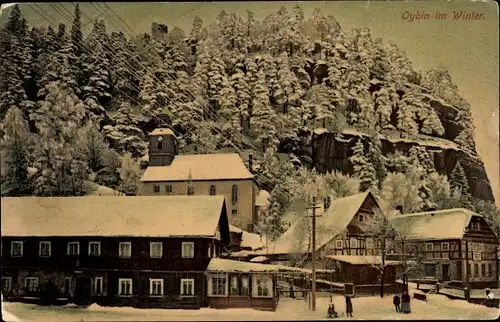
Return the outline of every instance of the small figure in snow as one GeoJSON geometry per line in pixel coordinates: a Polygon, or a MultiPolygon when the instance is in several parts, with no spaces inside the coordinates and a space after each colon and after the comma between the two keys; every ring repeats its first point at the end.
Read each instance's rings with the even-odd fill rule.
{"type": "Polygon", "coordinates": [[[289,296],[291,298],[295,298],[293,287],[292,283],[291,285],[290,283],[289,296]]]}
{"type": "Polygon", "coordinates": [[[336,311],[335,310],[334,304],[332,303],[330,303],[328,308],[327,315],[328,318],[334,318],[338,317],[338,315],[336,311]]]}
{"type": "Polygon", "coordinates": [[[405,291],[401,298],[401,307],[400,312],[404,313],[406,314],[411,313],[410,304],[410,297],[408,293],[406,292],[405,291]]]}
{"type": "Polygon", "coordinates": [[[351,299],[349,295],[346,295],[346,315],[352,317],[353,309],[352,303],[351,299]]]}
{"type": "Polygon", "coordinates": [[[395,306],[396,312],[400,313],[400,298],[398,294],[396,294],[393,298],[393,303],[395,306]]]}

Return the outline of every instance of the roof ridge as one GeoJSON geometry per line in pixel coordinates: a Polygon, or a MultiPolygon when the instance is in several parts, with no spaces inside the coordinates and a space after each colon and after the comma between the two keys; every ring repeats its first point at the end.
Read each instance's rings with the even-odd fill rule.
{"type": "Polygon", "coordinates": [[[415,216],[434,215],[446,214],[452,212],[462,212],[468,215],[483,216],[480,214],[465,208],[450,208],[448,209],[442,209],[430,211],[421,212],[406,214],[402,214],[393,216],[392,218],[405,217],[415,216]]]}

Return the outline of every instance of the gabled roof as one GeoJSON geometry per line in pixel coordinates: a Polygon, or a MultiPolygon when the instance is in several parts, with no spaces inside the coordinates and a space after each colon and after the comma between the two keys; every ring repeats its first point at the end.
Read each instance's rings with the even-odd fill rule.
{"type": "Polygon", "coordinates": [[[244,164],[241,158],[238,154],[208,154],[186,155],[176,155],[170,166],[149,166],[140,180],[143,182],[166,181],[187,181],[190,176],[193,181],[202,180],[249,179],[253,179],[253,176],[244,164]]]}
{"type": "Polygon", "coordinates": [[[175,136],[174,132],[171,129],[167,128],[156,128],[148,135],[171,135],[175,136]]]}
{"type": "Polygon", "coordinates": [[[394,216],[389,219],[392,226],[398,234],[402,234],[407,240],[427,240],[450,239],[459,239],[463,238],[466,229],[469,225],[471,218],[474,216],[482,217],[482,216],[466,209],[458,208],[449,209],[394,216]]]}
{"type": "MultiPolygon", "coordinates": [[[[368,196],[371,192],[366,192],[338,199],[332,201],[328,210],[321,217],[317,217],[316,222],[316,249],[318,250],[327,244],[339,234],[345,230],[368,196]]],[[[307,217],[298,220],[286,231],[278,241],[269,246],[268,251],[262,251],[271,254],[280,254],[307,253],[313,250],[309,247],[309,243],[311,232],[311,218],[307,217]]]]}
{"type": "Polygon", "coordinates": [[[221,223],[221,236],[229,235],[225,202],[224,196],[89,196],[85,197],[23,197],[1,198],[2,236],[119,236],[142,237],[183,237],[191,236],[211,238],[215,236],[220,221],[221,223]]]}
{"type": "MultiPolygon", "coordinates": [[[[366,255],[360,256],[362,255],[328,255],[323,257],[354,265],[382,265],[382,260],[381,256],[366,255]]],[[[385,266],[391,266],[401,264],[401,261],[389,260],[385,260],[385,266]]]]}

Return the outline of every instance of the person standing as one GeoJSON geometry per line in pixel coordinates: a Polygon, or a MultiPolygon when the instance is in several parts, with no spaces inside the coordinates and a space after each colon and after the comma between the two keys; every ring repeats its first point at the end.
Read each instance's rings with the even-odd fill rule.
{"type": "Polygon", "coordinates": [[[401,307],[400,312],[404,313],[406,314],[411,313],[410,304],[410,297],[408,293],[406,292],[402,295],[401,300],[401,307]]]}
{"type": "Polygon", "coordinates": [[[393,298],[393,303],[395,306],[396,312],[399,313],[400,311],[400,298],[398,294],[396,294],[393,298]]]}
{"type": "Polygon", "coordinates": [[[352,312],[353,314],[353,308],[351,299],[349,295],[346,295],[346,315],[352,317],[353,317],[352,312]]]}

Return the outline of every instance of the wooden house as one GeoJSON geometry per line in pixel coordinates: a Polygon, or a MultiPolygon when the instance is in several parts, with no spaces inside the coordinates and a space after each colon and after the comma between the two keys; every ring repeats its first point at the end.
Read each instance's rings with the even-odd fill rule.
{"type": "MultiPolygon", "coordinates": [[[[375,215],[375,211],[381,207],[370,191],[358,194],[326,202],[324,208],[319,210],[321,216],[316,218],[316,242],[317,262],[316,268],[325,272],[319,274],[319,279],[337,283],[354,283],[354,284],[374,287],[380,283],[380,275],[370,273],[363,276],[357,276],[368,271],[372,272],[378,264],[372,259],[376,257],[381,258],[381,244],[364,232],[365,222],[375,215]],[[349,273],[343,274],[345,268],[349,273]]],[[[311,240],[311,218],[304,216],[293,224],[276,243],[270,243],[268,248],[254,253],[255,256],[262,255],[272,258],[273,261],[310,269],[312,265],[311,258],[312,245],[311,240]]],[[[386,278],[388,284],[396,284],[395,274],[388,274],[386,278]]],[[[387,240],[387,249],[391,248],[391,240],[387,240]]],[[[392,267],[387,268],[392,271],[392,267]]]]}
{"type": "Polygon", "coordinates": [[[263,310],[275,310],[279,301],[278,280],[280,273],[294,274],[310,277],[310,271],[279,265],[272,265],[256,263],[251,263],[218,258],[215,258],[210,261],[206,271],[207,281],[207,299],[209,307],[216,308],[251,308],[263,310]]]}
{"type": "Polygon", "coordinates": [[[255,200],[259,189],[253,179],[254,175],[248,170],[239,154],[235,153],[201,154],[178,154],[177,139],[172,130],[167,128],[157,128],[149,134],[149,150],[148,154],[149,164],[141,179],[142,184],[141,195],[171,195],[225,195],[229,223],[239,228],[252,232],[255,221],[255,200]]]}
{"type": "Polygon", "coordinates": [[[204,273],[211,259],[220,255],[222,247],[229,243],[229,229],[224,196],[122,196],[101,197],[60,197],[50,198],[26,197],[1,199],[2,237],[2,293],[7,300],[39,300],[48,299],[85,304],[96,303],[103,305],[122,305],[138,307],[195,308],[206,306],[206,286],[204,273]]]}
{"type": "Polygon", "coordinates": [[[459,282],[465,287],[469,282],[470,288],[498,287],[498,252],[499,242],[498,238],[483,216],[465,209],[459,208],[433,211],[397,216],[390,219],[391,224],[397,232],[406,242],[398,251],[400,255],[416,262],[415,267],[409,274],[409,278],[422,282],[429,281],[448,283],[452,281],[459,282]]]}

